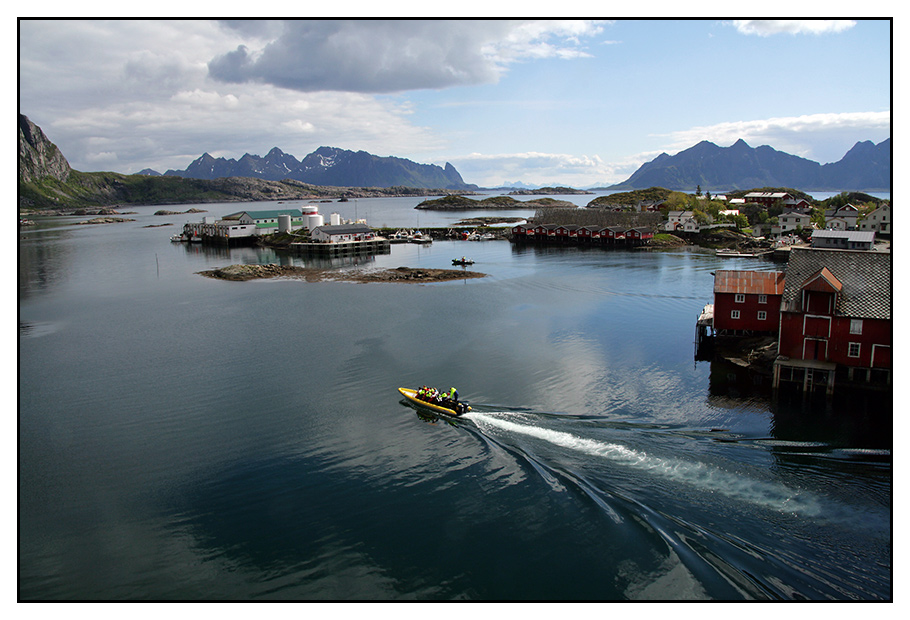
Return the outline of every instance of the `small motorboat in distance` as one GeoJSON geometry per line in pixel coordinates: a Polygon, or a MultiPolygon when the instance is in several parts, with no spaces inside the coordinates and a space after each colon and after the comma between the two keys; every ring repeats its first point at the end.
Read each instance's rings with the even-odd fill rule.
{"type": "Polygon", "coordinates": [[[414,389],[400,387],[398,390],[409,402],[428,409],[435,412],[450,416],[457,417],[471,411],[471,407],[467,402],[461,401],[454,401],[446,399],[427,400],[418,396],[418,390],[414,389]]]}
{"type": "Polygon", "coordinates": [[[474,260],[465,258],[466,257],[463,257],[459,259],[452,259],[452,264],[455,265],[470,265],[474,264],[474,260]]]}

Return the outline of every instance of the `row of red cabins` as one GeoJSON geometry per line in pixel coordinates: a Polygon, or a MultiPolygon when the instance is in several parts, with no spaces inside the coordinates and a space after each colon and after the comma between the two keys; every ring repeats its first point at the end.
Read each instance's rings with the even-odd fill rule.
{"type": "Polygon", "coordinates": [[[526,223],[516,225],[511,228],[513,242],[527,241],[532,242],[561,243],[586,243],[616,245],[633,246],[649,244],[655,234],[651,229],[639,227],[635,228],[628,228],[617,226],[537,224],[526,223]]]}
{"type": "Polygon", "coordinates": [[[891,254],[882,252],[792,248],[785,272],[719,271],[715,272],[713,328],[716,337],[762,334],[778,334],[778,356],[773,367],[773,384],[776,389],[783,383],[791,383],[805,391],[823,387],[828,394],[833,394],[836,376],[849,385],[890,389],[892,362],[891,279],[891,254]]]}

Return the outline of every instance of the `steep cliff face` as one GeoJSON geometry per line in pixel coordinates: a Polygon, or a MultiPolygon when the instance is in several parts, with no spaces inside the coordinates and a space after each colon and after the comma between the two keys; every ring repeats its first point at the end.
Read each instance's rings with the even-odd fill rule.
{"type": "Polygon", "coordinates": [[[26,116],[19,114],[18,119],[18,163],[19,181],[27,183],[40,180],[46,177],[51,177],[64,182],[68,179],[71,169],[67,161],[56,145],[49,141],[40,128],[29,120],[26,116]]]}

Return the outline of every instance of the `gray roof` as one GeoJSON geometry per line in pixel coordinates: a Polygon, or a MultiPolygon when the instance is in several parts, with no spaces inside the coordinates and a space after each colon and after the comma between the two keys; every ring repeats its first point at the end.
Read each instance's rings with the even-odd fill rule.
{"type": "Polygon", "coordinates": [[[813,237],[826,238],[845,238],[851,241],[860,242],[873,243],[875,234],[873,231],[849,231],[827,230],[814,230],[812,234],[813,237]]]}
{"type": "Polygon", "coordinates": [[[786,281],[782,298],[781,311],[798,311],[801,298],[800,291],[806,281],[825,267],[842,283],[843,288],[838,297],[835,311],[837,315],[859,318],[882,319],[891,319],[891,254],[886,252],[856,250],[830,250],[793,247],[791,251],[786,270],[786,281]]]}
{"type": "Polygon", "coordinates": [[[324,233],[329,235],[367,233],[372,232],[372,229],[366,224],[356,224],[330,225],[325,225],[314,228],[314,230],[319,230],[324,233]]]}

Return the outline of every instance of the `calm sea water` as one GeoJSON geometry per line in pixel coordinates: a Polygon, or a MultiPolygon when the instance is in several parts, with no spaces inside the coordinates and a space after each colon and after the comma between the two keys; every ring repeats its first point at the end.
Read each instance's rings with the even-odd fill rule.
{"type": "MultiPolygon", "coordinates": [[[[891,597],[891,405],[875,403],[806,407],[798,400],[772,401],[767,382],[720,363],[694,362],[694,319],[712,296],[712,271],[722,268],[776,269],[778,264],[722,259],[698,251],[616,252],[511,247],[507,242],[436,242],[427,247],[394,245],[391,255],[321,262],[252,249],[218,250],[168,242],[188,216],[154,217],[155,207],[139,207],[135,222],[103,226],[74,226],[78,218],[46,220],[19,234],[19,415],[18,592],[20,599],[267,599],[474,600],[886,599],[891,597]],[[427,285],[284,281],[220,282],[197,275],[198,271],[235,263],[282,262],[336,267],[444,266],[465,254],[488,278],[427,285]],[[476,411],[454,423],[428,418],[402,403],[397,386],[456,386],[476,411]]],[[[377,226],[442,226],[465,215],[414,212],[415,199],[377,199],[324,206],[322,211],[367,217],[377,226]]],[[[211,215],[268,205],[208,205],[211,215]]]]}

